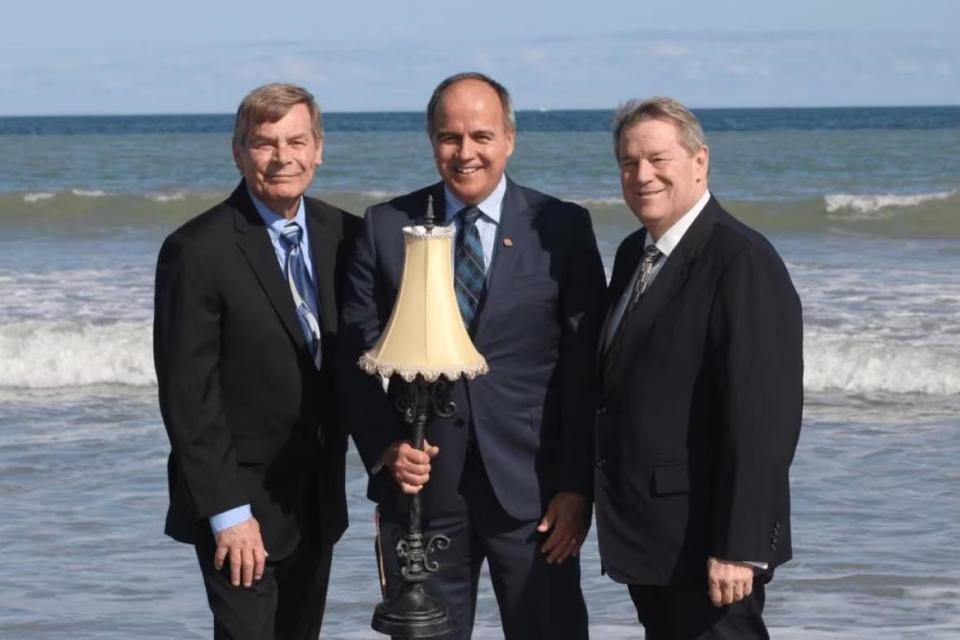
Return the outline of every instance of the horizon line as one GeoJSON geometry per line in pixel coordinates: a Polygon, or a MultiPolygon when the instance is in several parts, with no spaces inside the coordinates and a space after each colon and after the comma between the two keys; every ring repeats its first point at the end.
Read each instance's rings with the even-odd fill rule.
{"type": "MultiPolygon", "coordinates": [[[[692,111],[757,110],[808,110],[831,109],[914,109],[937,108],[960,108],[960,104],[863,104],[859,105],[846,104],[844,105],[811,105],[795,106],[789,105],[767,106],[729,106],[689,107],[692,111]]],[[[157,113],[145,112],[110,113],[72,113],[0,114],[0,119],[35,118],[95,118],[118,117],[150,117],[235,116],[235,112],[194,111],[157,113]]],[[[331,115],[414,114],[424,115],[425,109],[388,109],[386,110],[339,110],[321,111],[324,116],[331,115]]],[[[544,108],[534,108],[515,109],[515,113],[583,112],[596,111],[615,112],[617,107],[544,108]]]]}

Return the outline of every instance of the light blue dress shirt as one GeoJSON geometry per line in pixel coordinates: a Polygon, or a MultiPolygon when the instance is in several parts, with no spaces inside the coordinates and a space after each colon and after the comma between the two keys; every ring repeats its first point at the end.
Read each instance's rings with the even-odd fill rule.
{"type": "MultiPolygon", "coordinates": [[[[301,197],[296,214],[293,220],[288,220],[273,211],[247,190],[257,211],[265,223],[268,234],[276,254],[281,271],[285,273],[286,257],[286,249],[280,241],[280,235],[284,226],[290,222],[296,222],[301,228],[303,233],[300,246],[303,259],[311,279],[315,283],[308,237],[309,232],[306,223],[304,199],[301,197]]],[[[236,525],[252,517],[252,512],[249,504],[246,504],[212,516],[209,519],[212,530],[215,534],[225,529],[236,525]]],[[[314,315],[319,318],[316,291],[313,289],[305,293],[304,298],[314,315]]]]}

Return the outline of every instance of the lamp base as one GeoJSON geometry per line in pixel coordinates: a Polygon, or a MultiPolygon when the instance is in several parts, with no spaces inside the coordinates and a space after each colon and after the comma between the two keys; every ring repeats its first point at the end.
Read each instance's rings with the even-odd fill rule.
{"type": "Polygon", "coordinates": [[[404,638],[428,638],[438,636],[450,631],[451,627],[445,606],[427,596],[421,583],[407,583],[395,597],[383,602],[376,607],[371,624],[373,629],[381,633],[404,638]]]}

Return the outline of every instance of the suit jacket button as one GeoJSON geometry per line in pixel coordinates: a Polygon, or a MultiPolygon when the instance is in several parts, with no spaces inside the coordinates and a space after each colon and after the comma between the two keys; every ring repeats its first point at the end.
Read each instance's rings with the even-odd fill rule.
{"type": "Polygon", "coordinates": [[[771,542],[769,549],[770,548],[771,551],[777,550],[776,549],[777,546],[775,542],[771,542]]]}
{"type": "Polygon", "coordinates": [[[605,415],[607,412],[607,407],[605,406],[601,406],[601,407],[597,409],[596,413],[598,414],[596,415],[605,415]]]}
{"type": "Polygon", "coordinates": [[[598,470],[602,470],[605,468],[606,464],[606,459],[602,458],[596,461],[596,467],[598,470]]]}

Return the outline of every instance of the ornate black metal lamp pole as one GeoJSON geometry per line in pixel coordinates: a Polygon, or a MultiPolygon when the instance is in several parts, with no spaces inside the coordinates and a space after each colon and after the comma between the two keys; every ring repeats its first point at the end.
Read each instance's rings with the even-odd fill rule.
{"type": "MultiPolygon", "coordinates": [[[[434,417],[452,417],[457,410],[450,398],[451,383],[462,375],[471,378],[487,372],[486,362],[474,347],[464,327],[453,288],[452,229],[433,226],[432,199],[428,202],[426,225],[405,228],[405,261],[399,292],[390,318],[376,346],[361,357],[359,364],[366,372],[390,378],[401,388],[394,404],[403,421],[410,426],[412,447],[423,450],[426,424],[434,417]]],[[[371,626],[379,632],[405,638],[426,638],[442,634],[451,629],[446,606],[426,595],[423,584],[438,567],[438,562],[430,558],[431,553],[445,549],[451,544],[448,537],[440,535],[425,540],[422,529],[421,498],[419,492],[410,499],[408,530],[397,546],[397,556],[403,563],[400,569],[404,584],[399,593],[376,607],[371,626]]]]}

